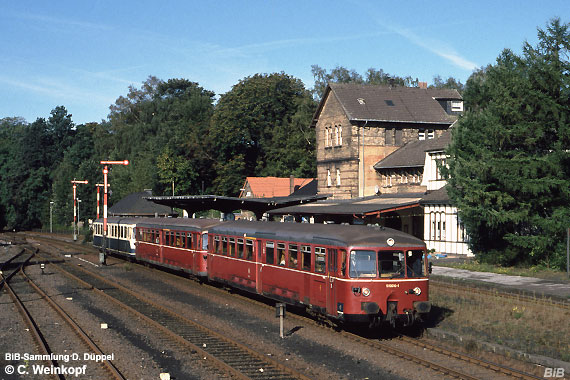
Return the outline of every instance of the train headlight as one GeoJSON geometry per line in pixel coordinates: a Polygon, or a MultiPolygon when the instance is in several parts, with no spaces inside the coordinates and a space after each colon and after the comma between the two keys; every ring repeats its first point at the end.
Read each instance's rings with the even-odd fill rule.
{"type": "Polygon", "coordinates": [[[421,293],[421,288],[419,287],[415,287],[413,290],[414,294],[419,296],[421,293]]]}
{"type": "Polygon", "coordinates": [[[368,297],[371,293],[370,289],[368,288],[363,288],[362,291],[362,295],[366,297],[368,297]]]}

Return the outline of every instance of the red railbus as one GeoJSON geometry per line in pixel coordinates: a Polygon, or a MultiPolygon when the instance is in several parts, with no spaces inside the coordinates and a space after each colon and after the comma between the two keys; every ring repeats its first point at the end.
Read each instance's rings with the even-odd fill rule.
{"type": "Polygon", "coordinates": [[[222,223],[209,228],[208,279],[291,304],[303,306],[334,319],[350,322],[366,322],[372,326],[387,322],[393,325],[397,322],[408,325],[430,310],[426,247],[424,242],[410,235],[389,228],[346,225],[324,225],[288,223],[235,221],[222,223]]]}
{"type": "Polygon", "coordinates": [[[207,276],[207,232],[209,227],[221,223],[217,220],[211,219],[167,218],[145,218],[136,223],[136,259],[158,265],[187,272],[194,275],[203,277],[207,276]]]}

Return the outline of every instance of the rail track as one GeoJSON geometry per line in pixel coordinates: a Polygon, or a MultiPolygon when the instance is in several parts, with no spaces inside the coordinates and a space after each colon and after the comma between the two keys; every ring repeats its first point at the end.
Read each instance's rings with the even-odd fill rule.
{"type": "MultiPolygon", "coordinates": [[[[2,282],[32,335],[38,353],[47,360],[42,360],[50,369],[46,374],[59,379],[65,379],[65,377],[58,368],[62,364],[57,360],[61,355],[51,350],[49,342],[59,338],[57,334],[42,331],[29,309],[18,295],[35,293],[41,297],[60,317],[80,339],[85,347],[91,352],[104,358],[103,352],[99,349],[95,343],[67,313],[39,287],[28,277],[24,270],[25,266],[37,253],[24,248],[21,252],[8,261],[13,262],[16,258],[25,257],[9,275],[5,277],[2,274],[2,282]],[[10,284],[9,280],[17,274],[24,280],[15,285],[10,284]]],[[[105,378],[123,380],[126,379],[109,360],[103,360],[97,364],[102,370],[105,378]]],[[[2,267],[6,267],[5,262],[2,267]]]]}
{"type": "MultiPolygon", "coordinates": [[[[480,379],[465,372],[420,357],[403,349],[397,348],[388,343],[378,340],[365,337],[340,329],[337,333],[352,341],[362,344],[392,355],[411,361],[438,372],[444,375],[460,379],[480,379]]],[[[411,346],[417,347],[434,352],[459,361],[463,362],[513,378],[528,380],[536,380],[541,378],[512,368],[464,354],[452,351],[436,345],[430,344],[424,341],[404,335],[398,334],[397,340],[411,346]]],[[[310,317],[306,317],[298,314],[290,313],[288,317],[319,328],[330,328],[331,324],[323,323],[310,317]]],[[[245,296],[234,293],[231,297],[236,297],[247,303],[255,304],[258,307],[273,310],[273,307],[245,296]]],[[[181,278],[176,275],[144,266],[140,266],[142,270],[153,272],[158,271],[166,276],[172,277],[178,280],[181,278]]],[[[227,293],[216,287],[209,286],[213,291],[227,293]]]]}
{"type": "Polygon", "coordinates": [[[65,263],[61,263],[56,268],[66,275],[84,286],[92,289],[120,307],[135,315],[147,324],[175,342],[204,358],[206,363],[230,378],[243,379],[296,379],[309,380],[306,376],[241,344],[219,334],[187,318],[143,297],[127,288],[83,268],[65,263]]]}
{"type": "MultiPolygon", "coordinates": [[[[463,379],[477,379],[479,378],[464,371],[455,369],[431,360],[427,360],[407,350],[396,347],[389,342],[385,342],[360,336],[347,331],[342,330],[337,332],[350,340],[373,348],[381,351],[413,362],[436,371],[447,376],[463,379]]],[[[449,358],[474,365],[480,368],[487,370],[513,378],[533,380],[541,378],[511,368],[463,354],[448,350],[438,346],[430,344],[418,339],[401,335],[397,337],[397,341],[409,345],[434,352],[449,358]]],[[[324,327],[325,326],[314,319],[291,313],[288,318],[293,318],[314,326],[324,327]]],[[[256,301],[250,298],[235,294],[232,297],[238,297],[246,302],[253,303],[260,307],[272,309],[272,306],[256,301]]],[[[175,277],[179,280],[181,278],[172,274],[160,271],[166,275],[175,277]]],[[[141,266],[142,269],[152,271],[157,270],[141,266]]],[[[215,287],[209,287],[215,291],[224,292],[215,287]]],[[[92,275],[91,271],[85,271],[92,275]]],[[[495,295],[496,291],[491,293],[495,295]]],[[[528,301],[532,302],[533,298],[528,301]]]]}
{"type": "Polygon", "coordinates": [[[506,299],[552,307],[557,307],[563,309],[570,310],[570,302],[568,301],[554,299],[550,297],[525,294],[526,293],[511,292],[475,286],[471,286],[464,284],[459,285],[446,281],[434,280],[430,280],[430,287],[449,292],[477,294],[481,295],[497,297],[506,299]]]}

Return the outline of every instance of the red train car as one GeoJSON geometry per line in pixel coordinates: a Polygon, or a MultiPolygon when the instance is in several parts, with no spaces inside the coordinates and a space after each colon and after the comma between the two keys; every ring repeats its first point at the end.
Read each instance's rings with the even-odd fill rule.
{"type": "Polygon", "coordinates": [[[372,327],[386,321],[394,326],[397,321],[405,325],[412,324],[420,315],[430,311],[426,247],[424,242],[410,235],[389,228],[346,225],[324,225],[289,223],[234,221],[209,227],[208,272],[209,279],[292,304],[301,305],[332,318],[348,322],[368,322],[372,327]]]}
{"type": "Polygon", "coordinates": [[[219,220],[209,219],[167,218],[144,218],[136,223],[136,259],[158,265],[187,272],[196,276],[203,277],[207,276],[207,233],[209,227],[219,224],[219,220]]]}

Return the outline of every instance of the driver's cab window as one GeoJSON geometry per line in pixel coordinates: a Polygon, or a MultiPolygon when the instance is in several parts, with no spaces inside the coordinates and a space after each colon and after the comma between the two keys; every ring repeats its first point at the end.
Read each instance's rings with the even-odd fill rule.
{"type": "Polygon", "coordinates": [[[403,265],[404,263],[404,253],[401,251],[379,251],[378,256],[378,268],[380,273],[380,277],[387,277],[391,278],[398,277],[404,277],[403,265]]]}
{"type": "Polygon", "coordinates": [[[350,260],[349,275],[351,278],[372,277],[376,277],[377,272],[376,269],[376,252],[369,250],[353,250],[350,254],[350,260]]]}
{"type": "Polygon", "coordinates": [[[406,269],[407,277],[421,277],[425,276],[424,271],[425,266],[424,265],[424,251],[418,250],[411,250],[406,252],[406,269]]]}

